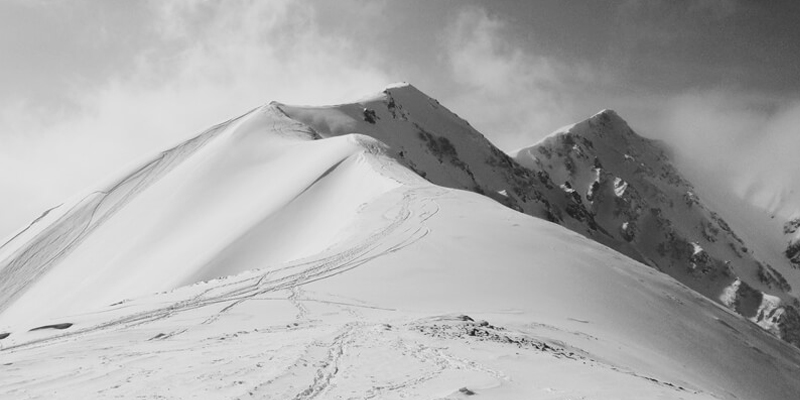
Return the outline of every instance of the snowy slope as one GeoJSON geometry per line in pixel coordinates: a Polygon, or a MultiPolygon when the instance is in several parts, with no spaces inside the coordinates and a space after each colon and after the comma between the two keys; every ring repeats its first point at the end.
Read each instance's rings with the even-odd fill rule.
{"type": "Polygon", "coordinates": [[[311,133],[269,105],[216,127],[194,139],[164,153],[123,178],[59,208],[63,215],[49,214],[0,249],[7,256],[0,263],[0,327],[31,325],[32,321],[105,306],[133,296],[165,290],[262,266],[315,254],[333,244],[361,204],[398,184],[365,171],[361,154],[380,151],[381,145],[369,138],[350,135],[323,142],[311,140],[311,133]],[[55,292],[60,302],[52,304],[55,292]]]}
{"type": "Polygon", "coordinates": [[[224,398],[401,398],[460,398],[462,387],[488,398],[677,398],[692,399],[733,398],[786,399],[798,393],[798,353],[746,321],[717,306],[668,277],[553,224],[517,213],[476,195],[412,182],[389,192],[366,205],[353,222],[360,227],[333,248],[317,256],[125,303],[94,314],[64,317],[51,322],[76,324],[63,331],[12,332],[21,346],[2,351],[5,378],[0,388],[8,399],[57,395],[65,397],[165,397],[216,396],[224,398]],[[380,231],[380,241],[366,243],[380,231]],[[489,237],[497,245],[487,248],[489,237]],[[66,336],[48,339],[53,333],[66,336]]]}
{"type": "MultiPolygon", "coordinates": [[[[102,187],[50,211],[1,248],[0,290],[0,398],[463,398],[475,395],[487,398],[712,399],[788,399],[800,394],[800,352],[743,318],[662,273],[564,227],[516,211],[484,196],[429,183],[406,166],[451,186],[478,184],[486,192],[516,191],[506,173],[520,166],[513,161],[504,166],[479,164],[495,151],[476,131],[455,131],[464,121],[413,96],[402,101],[405,116],[394,127],[381,125],[392,99],[411,87],[401,85],[361,103],[320,109],[268,105],[220,125],[102,187]],[[406,121],[417,130],[403,130],[406,121]]],[[[505,204],[552,217],[562,211],[560,223],[583,224],[544,195],[567,197],[559,186],[547,187],[543,178],[528,197],[516,195],[505,204]]]]}
{"type": "Polygon", "coordinates": [[[727,223],[728,215],[736,216],[740,213],[721,212],[706,202],[691,183],[674,167],[663,144],[638,136],[614,111],[606,110],[584,121],[562,128],[533,146],[519,150],[512,155],[519,163],[535,171],[544,171],[590,210],[596,222],[614,241],[604,243],[631,257],[659,269],[699,292],[725,305],[774,333],[796,344],[800,344],[800,330],[797,294],[780,270],[754,250],[752,236],[741,236],[742,229],[734,229],[727,223]]]}

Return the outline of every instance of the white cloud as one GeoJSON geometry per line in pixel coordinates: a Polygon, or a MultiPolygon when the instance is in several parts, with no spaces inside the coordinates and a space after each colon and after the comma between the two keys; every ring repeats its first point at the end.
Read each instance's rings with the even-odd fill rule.
{"type": "Polygon", "coordinates": [[[449,26],[446,42],[446,55],[452,74],[452,78],[460,88],[444,102],[454,110],[469,116],[470,120],[499,146],[507,150],[526,145],[556,128],[569,122],[572,114],[571,105],[562,94],[566,87],[591,78],[591,74],[587,69],[565,65],[551,58],[536,55],[510,42],[508,28],[504,22],[487,14],[482,8],[471,8],[461,12],[455,22],[449,26]]]}
{"type": "Polygon", "coordinates": [[[797,161],[796,149],[800,149],[800,101],[764,98],[743,93],[727,91],[703,91],[683,94],[672,99],[665,110],[661,130],[666,133],[664,139],[677,147],[678,155],[682,158],[705,179],[712,180],[711,184],[727,187],[735,194],[768,211],[781,214],[786,217],[798,210],[792,204],[800,204],[800,184],[796,181],[800,173],[800,165],[797,161]]]}
{"type": "Polygon", "coordinates": [[[17,211],[0,214],[0,238],[23,225],[42,211],[138,159],[198,133],[208,127],[272,100],[321,104],[341,102],[373,91],[392,81],[379,70],[380,59],[351,40],[332,36],[316,28],[314,7],[305,2],[255,1],[209,2],[193,1],[149,3],[157,15],[149,29],[160,34],[161,41],[143,49],[136,56],[134,73],[114,76],[97,88],[73,94],[80,111],[53,120],[41,119],[34,105],[21,103],[12,110],[7,108],[0,116],[3,144],[0,148],[0,187],[4,187],[4,196],[0,197],[0,209],[17,211]]]}

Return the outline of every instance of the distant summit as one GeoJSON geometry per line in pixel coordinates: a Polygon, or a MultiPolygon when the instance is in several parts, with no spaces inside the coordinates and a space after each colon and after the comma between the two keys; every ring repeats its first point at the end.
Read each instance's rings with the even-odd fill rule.
{"type": "Polygon", "coordinates": [[[782,273],[750,250],[751,246],[728,225],[724,216],[703,201],[693,186],[672,163],[667,151],[660,142],[642,137],[635,133],[617,113],[611,110],[604,110],[581,122],[561,128],[534,145],[512,153],[512,157],[520,164],[534,171],[545,173],[566,192],[587,209],[603,235],[597,240],[625,254],[672,276],[688,286],[743,315],[779,336],[786,338],[797,345],[800,329],[797,294],[782,273]]]}

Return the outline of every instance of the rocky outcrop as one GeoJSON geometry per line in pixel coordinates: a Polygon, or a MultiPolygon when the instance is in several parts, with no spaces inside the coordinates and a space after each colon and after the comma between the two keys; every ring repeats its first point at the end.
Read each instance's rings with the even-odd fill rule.
{"type": "MultiPolygon", "coordinates": [[[[792,311],[788,311],[795,300],[790,294],[791,287],[779,271],[756,257],[722,217],[703,202],[691,183],[681,175],[671,162],[667,148],[659,142],[638,136],[614,111],[605,110],[584,121],[561,129],[535,145],[512,154],[515,160],[529,169],[546,173],[571,195],[569,200],[580,201],[589,214],[583,220],[590,220],[596,225],[592,229],[604,232],[609,236],[604,244],[670,275],[695,290],[722,303],[773,333],[800,346],[792,311]],[[768,299],[769,306],[761,304],[768,299]]],[[[787,258],[800,261],[800,240],[789,244],[786,253],[787,258]]],[[[785,230],[795,233],[800,227],[799,221],[787,223],[785,230]]]]}

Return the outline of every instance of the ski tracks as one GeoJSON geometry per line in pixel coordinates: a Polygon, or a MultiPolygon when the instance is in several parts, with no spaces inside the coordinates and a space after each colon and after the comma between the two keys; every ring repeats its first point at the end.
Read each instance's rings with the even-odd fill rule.
{"type": "Polygon", "coordinates": [[[315,375],[314,380],[311,385],[304,390],[293,397],[294,400],[303,400],[312,399],[325,392],[330,385],[332,380],[337,374],[340,368],[340,361],[345,352],[347,347],[353,340],[353,333],[359,324],[353,323],[346,325],[330,344],[323,343],[320,345],[328,349],[326,358],[320,363],[315,375]]]}
{"type": "Polygon", "coordinates": [[[299,311],[296,317],[297,321],[306,320],[309,313],[308,308],[303,304],[299,298],[302,295],[303,291],[301,286],[294,286],[290,288],[290,294],[288,298],[289,302],[299,311]]]}
{"type": "MultiPolygon", "coordinates": [[[[444,189],[433,187],[406,187],[386,193],[380,202],[370,204],[361,212],[373,214],[365,216],[364,221],[384,221],[370,230],[356,232],[355,236],[342,242],[348,245],[332,249],[315,257],[263,271],[252,271],[163,294],[176,300],[161,306],[127,314],[51,336],[11,346],[0,351],[15,351],[43,346],[63,340],[75,340],[86,334],[104,330],[121,330],[157,322],[187,311],[217,304],[221,305],[198,325],[215,325],[229,311],[245,302],[267,294],[288,293],[286,300],[297,309],[296,320],[308,320],[311,313],[305,303],[314,300],[304,298],[303,285],[341,274],[375,259],[410,246],[431,233],[425,222],[440,210],[435,198],[448,192],[444,189]],[[382,218],[375,218],[374,212],[381,212],[382,218]]],[[[301,344],[305,349],[298,358],[290,363],[286,370],[257,379],[255,386],[238,398],[274,398],[304,400],[324,397],[362,370],[358,353],[348,356],[349,349],[356,344],[361,350],[379,354],[392,340],[370,329],[375,327],[366,323],[362,315],[348,305],[339,305],[348,315],[338,330],[327,334],[315,330],[331,331],[323,326],[312,325],[308,342],[301,344]],[[340,377],[343,367],[348,371],[347,377],[340,377]]],[[[410,345],[414,359],[436,366],[430,374],[409,370],[408,377],[386,377],[375,382],[365,391],[360,391],[360,398],[373,398],[385,393],[409,389],[436,377],[447,368],[475,368],[436,349],[415,349],[410,345]]],[[[183,334],[193,327],[185,327],[147,338],[151,341],[170,340],[172,336],[183,334]]],[[[135,309],[135,301],[127,303],[126,309],[135,309]]]]}
{"type": "Polygon", "coordinates": [[[349,348],[357,339],[357,335],[363,324],[359,322],[352,322],[344,325],[333,334],[333,338],[328,341],[317,339],[308,344],[304,352],[287,368],[278,374],[250,389],[246,395],[238,397],[237,399],[261,398],[266,399],[279,399],[308,400],[316,398],[325,393],[335,384],[335,380],[341,369],[341,363],[349,348]]]}
{"type": "Polygon", "coordinates": [[[424,380],[432,379],[447,370],[471,370],[492,376],[498,380],[507,382],[511,380],[504,372],[486,367],[476,362],[458,357],[447,353],[444,348],[440,347],[426,345],[418,341],[410,342],[403,339],[398,339],[394,346],[404,352],[424,363],[436,366],[436,370],[424,378],[424,380]]]}
{"type": "MultiPolygon", "coordinates": [[[[298,318],[305,318],[308,312],[298,299],[302,285],[321,280],[343,273],[389,253],[398,251],[424,238],[431,230],[423,223],[440,211],[435,199],[446,193],[446,189],[429,186],[405,187],[386,193],[387,204],[391,204],[391,196],[403,196],[382,214],[387,223],[348,242],[354,244],[337,250],[333,249],[314,258],[306,259],[275,269],[245,273],[237,277],[224,278],[212,283],[210,288],[188,296],[167,306],[130,314],[79,329],[7,347],[2,351],[41,344],[98,330],[128,328],[168,318],[177,313],[223,302],[233,303],[218,313],[223,313],[231,307],[256,296],[287,290],[291,293],[288,300],[298,308],[298,318]]],[[[213,323],[219,316],[208,318],[207,323],[213,323]]]]}

